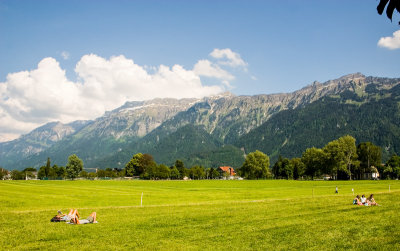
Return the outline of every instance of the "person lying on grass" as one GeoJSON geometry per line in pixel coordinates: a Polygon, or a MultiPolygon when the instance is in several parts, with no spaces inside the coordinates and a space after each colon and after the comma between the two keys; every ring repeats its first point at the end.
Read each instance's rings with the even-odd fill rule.
{"type": "Polygon", "coordinates": [[[58,211],[58,215],[57,215],[50,220],[53,222],[64,221],[68,223],[75,224],[80,224],[95,223],[96,221],[96,216],[97,216],[96,212],[92,212],[87,218],[88,219],[83,219],[79,220],[80,216],[77,210],[78,209],[71,209],[68,214],[62,214],[62,212],[60,211],[58,211]]]}
{"type": "Polygon", "coordinates": [[[75,216],[74,213],[74,209],[71,209],[68,214],[64,214],[60,211],[62,210],[58,210],[58,214],[51,219],[51,222],[58,222],[65,221],[69,221],[74,217],[75,217],[77,213],[78,218],[79,216],[79,215],[76,210],[75,216]]]}

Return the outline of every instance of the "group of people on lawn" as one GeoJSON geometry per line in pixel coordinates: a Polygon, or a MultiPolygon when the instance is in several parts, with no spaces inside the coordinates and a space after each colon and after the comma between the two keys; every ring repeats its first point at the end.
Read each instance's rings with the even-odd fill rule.
{"type": "Polygon", "coordinates": [[[353,204],[356,205],[373,206],[379,206],[376,202],[372,193],[367,199],[364,194],[360,197],[358,194],[355,198],[354,197],[353,204]]]}

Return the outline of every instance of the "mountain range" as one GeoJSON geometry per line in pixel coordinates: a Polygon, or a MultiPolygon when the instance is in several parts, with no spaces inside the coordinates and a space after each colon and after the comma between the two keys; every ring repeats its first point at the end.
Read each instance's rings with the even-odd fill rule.
{"type": "Polygon", "coordinates": [[[354,73],[323,83],[315,82],[295,92],[278,94],[246,96],[237,96],[227,93],[201,99],[159,99],[129,102],[93,121],[78,121],[65,125],[59,122],[48,123],[13,141],[0,143],[0,166],[9,169],[23,169],[29,166],[38,167],[45,164],[49,156],[54,164],[65,165],[69,155],[76,153],[83,161],[86,168],[123,168],[133,155],[138,152],[151,154],[157,162],[172,165],[176,159],[182,159],[187,166],[200,165],[211,167],[226,165],[240,167],[247,153],[257,150],[261,150],[270,156],[272,164],[280,155],[287,157],[299,157],[307,147],[321,147],[330,141],[346,134],[352,135],[360,142],[370,141],[382,147],[384,159],[400,150],[400,78],[367,77],[359,73],[354,73]]]}

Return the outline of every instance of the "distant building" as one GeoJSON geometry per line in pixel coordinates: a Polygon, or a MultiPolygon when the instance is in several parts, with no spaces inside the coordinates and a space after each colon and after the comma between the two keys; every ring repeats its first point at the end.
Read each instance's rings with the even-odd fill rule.
{"type": "Polygon", "coordinates": [[[3,174],[3,178],[1,179],[6,180],[12,179],[11,178],[11,172],[5,169],[1,168],[0,167],[0,172],[4,173],[3,174]]]}
{"type": "Polygon", "coordinates": [[[223,167],[219,167],[218,170],[222,177],[225,174],[223,173],[228,173],[228,175],[233,177],[233,176],[237,175],[236,174],[234,170],[234,168],[227,166],[221,166],[223,167]]]}
{"type": "Polygon", "coordinates": [[[38,172],[36,171],[28,171],[30,172],[25,172],[25,180],[37,180],[38,178],[38,172]]]}
{"type": "Polygon", "coordinates": [[[369,172],[364,173],[363,175],[363,179],[368,179],[366,180],[371,179],[378,180],[380,176],[380,175],[376,167],[372,166],[371,167],[371,171],[369,172]]]}

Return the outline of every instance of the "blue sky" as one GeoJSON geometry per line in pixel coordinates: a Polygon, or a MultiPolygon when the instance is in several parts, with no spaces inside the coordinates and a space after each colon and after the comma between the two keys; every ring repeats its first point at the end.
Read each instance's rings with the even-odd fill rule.
{"type": "Polygon", "coordinates": [[[177,97],[188,97],[191,89],[198,96],[226,90],[238,95],[266,94],[295,91],[316,80],[322,82],[350,73],[361,72],[367,75],[390,77],[400,77],[399,59],[400,55],[400,33],[397,38],[393,33],[399,30],[399,14],[395,12],[393,22],[376,12],[377,0],[341,0],[329,1],[313,0],[297,1],[291,0],[267,1],[145,1],[43,0],[0,0],[0,96],[7,105],[0,106],[0,118],[7,122],[0,123],[0,141],[14,137],[40,124],[54,120],[70,121],[76,118],[83,119],[91,117],[87,115],[77,116],[62,109],[77,100],[58,105],[60,109],[47,110],[48,103],[39,104],[35,109],[29,106],[36,100],[27,97],[33,93],[21,94],[21,90],[40,84],[46,91],[46,82],[66,82],[62,87],[53,86],[51,96],[54,100],[65,98],[57,95],[93,95],[92,100],[87,100],[82,106],[104,100],[104,92],[109,93],[111,89],[134,90],[134,94],[124,96],[116,92],[112,101],[87,113],[98,115],[119,105],[129,99],[146,99],[159,95],[155,92],[139,94],[144,89],[158,88],[161,84],[182,91],[177,97]],[[122,74],[131,76],[121,79],[121,89],[118,84],[114,85],[116,72],[121,75],[121,64],[126,71],[122,74]],[[388,37],[387,42],[378,47],[378,41],[384,37],[388,37]],[[73,91],[72,85],[82,85],[81,89],[73,91]],[[194,82],[186,88],[183,80],[194,82]],[[135,87],[129,88],[129,81],[136,82],[135,87]],[[137,79],[134,74],[144,75],[137,79]],[[144,79],[143,86],[138,82],[144,79]],[[111,79],[108,83],[102,79],[111,79]],[[179,85],[174,84],[182,80],[179,85]]]}

